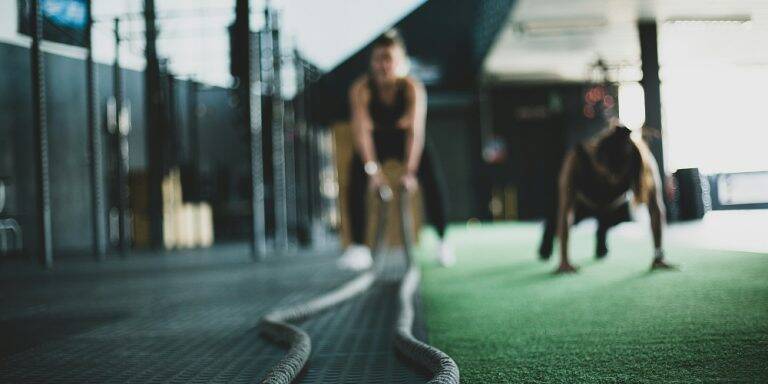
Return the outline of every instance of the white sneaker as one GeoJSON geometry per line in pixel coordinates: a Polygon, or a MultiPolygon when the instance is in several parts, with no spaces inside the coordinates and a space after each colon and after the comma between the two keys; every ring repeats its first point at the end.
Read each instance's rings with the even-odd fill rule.
{"type": "Polygon", "coordinates": [[[456,262],[456,257],[453,248],[446,242],[442,242],[438,245],[437,254],[437,259],[441,266],[446,267],[453,266],[456,262]]]}
{"type": "Polygon", "coordinates": [[[344,253],[337,261],[338,268],[356,271],[362,271],[371,268],[373,264],[373,261],[369,247],[357,244],[352,244],[346,249],[344,253]]]}

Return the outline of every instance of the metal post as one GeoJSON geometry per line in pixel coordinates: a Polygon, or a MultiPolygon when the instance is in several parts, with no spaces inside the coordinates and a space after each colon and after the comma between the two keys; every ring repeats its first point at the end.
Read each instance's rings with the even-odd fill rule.
{"type": "Polygon", "coordinates": [[[237,93],[244,123],[248,129],[250,138],[249,147],[251,178],[251,206],[252,222],[251,243],[252,257],[256,260],[263,260],[266,256],[265,205],[264,168],[263,162],[262,125],[261,107],[262,97],[260,78],[260,49],[258,41],[253,41],[250,29],[250,13],[249,0],[237,0],[235,10],[236,18],[231,32],[237,37],[232,39],[239,42],[245,46],[235,48],[246,49],[249,54],[232,57],[245,62],[236,66],[246,70],[238,74],[239,78],[237,93]]]}
{"type": "Polygon", "coordinates": [[[166,138],[164,150],[165,158],[164,164],[168,167],[175,168],[181,164],[183,152],[180,150],[183,146],[182,130],[179,119],[178,112],[178,95],[176,87],[176,79],[170,69],[169,64],[169,60],[166,59],[163,66],[163,74],[166,84],[166,90],[164,99],[165,115],[164,123],[166,138]]]}
{"type": "Polygon", "coordinates": [[[117,195],[119,246],[120,255],[124,257],[128,255],[130,243],[130,229],[128,226],[128,190],[127,181],[129,162],[128,155],[129,157],[127,134],[128,122],[122,121],[123,108],[122,73],[120,65],[120,48],[121,44],[120,29],[120,19],[115,17],[114,22],[115,46],[115,54],[113,68],[113,88],[115,104],[115,123],[114,140],[117,157],[117,175],[116,179],[117,195]]]}
{"type": "Polygon", "coordinates": [[[294,51],[295,79],[296,77],[296,94],[293,101],[295,141],[298,145],[295,155],[295,159],[294,166],[296,174],[296,228],[298,239],[301,245],[308,245],[311,241],[310,225],[311,221],[308,205],[309,194],[308,183],[308,171],[309,151],[307,129],[307,124],[305,112],[305,76],[303,59],[300,55],[298,51],[294,51]]]}
{"type": "MultiPolygon", "coordinates": [[[[255,259],[262,260],[266,257],[266,213],[263,154],[262,100],[261,84],[254,81],[252,76],[248,83],[249,101],[249,120],[250,144],[251,179],[252,197],[251,201],[252,219],[252,254],[255,259]]],[[[253,68],[259,68],[259,56],[253,57],[253,52],[259,50],[253,48],[249,38],[250,63],[251,73],[255,73],[253,68]]]]}
{"type": "Polygon", "coordinates": [[[316,142],[314,127],[312,124],[308,123],[306,134],[307,148],[307,173],[308,207],[308,216],[310,219],[310,231],[314,223],[314,219],[317,217],[316,200],[319,189],[316,181],[318,178],[318,170],[316,166],[316,142]]]}
{"type": "Polygon", "coordinates": [[[36,169],[38,185],[37,203],[38,207],[39,233],[40,238],[39,261],[44,268],[49,268],[53,267],[52,227],[50,193],[49,154],[47,124],[45,69],[43,54],[40,47],[43,37],[43,27],[44,21],[41,6],[41,0],[31,0],[30,21],[32,40],[31,48],[32,106],[34,130],[36,135],[36,169]]]}
{"type": "MultiPolygon", "coordinates": [[[[307,156],[309,159],[307,166],[309,174],[309,210],[311,219],[310,230],[314,232],[317,219],[321,219],[323,212],[321,199],[322,200],[320,188],[320,155],[317,131],[317,126],[312,123],[311,95],[307,94],[307,98],[304,104],[308,123],[307,128],[307,142],[309,147],[307,156]]],[[[310,83],[307,81],[309,74],[307,74],[307,79],[305,79],[305,84],[310,83]]],[[[311,92],[309,89],[307,92],[311,92]]]]}
{"type": "Polygon", "coordinates": [[[190,151],[191,163],[195,176],[196,189],[199,193],[199,177],[201,165],[200,158],[199,116],[198,85],[194,79],[191,79],[187,82],[188,86],[188,102],[190,145],[190,151]]]}
{"type": "MultiPolygon", "coordinates": [[[[314,163],[315,171],[313,173],[316,191],[316,209],[315,207],[316,216],[320,219],[321,223],[325,220],[330,219],[327,215],[329,211],[328,208],[329,202],[323,190],[325,181],[324,179],[327,175],[324,173],[327,168],[327,160],[325,150],[326,141],[325,132],[320,131],[319,127],[314,127],[313,132],[314,163]]],[[[322,237],[322,242],[325,242],[325,236],[322,237]]]]}
{"type": "Polygon", "coordinates": [[[285,111],[284,115],[285,129],[285,177],[286,191],[285,195],[286,199],[286,204],[288,244],[288,248],[294,248],[296,245],[296,236],[298,227],[297,206],[297,189],[296,166],[296,159],[295,146],[297,134],[297,124],[294,107],[292,100],[283,100],[285,111]]]}
{"type": "Polygon", "coordinates": [[[107,251],[105,206],[103,180],[103,166],[102,139],[99,121],[97,87],[97,75],[93,58],[92,37],[93,20],[92,15],[92,0],[88,0],[87,5],[87,24],[85,42],[87,51],[86,66],[86,84],[87,112],[89,137],[90,165],[93,231],[93,250],[95,257],[99,260],[104,259],[107,251]]]}
{"type": "Polygon", "coordinates": [[[270,48],[272,56],[272,62],[271,77],[272,83],[270,88],[272,97],[272,121],[273,177],[275,228],[275,245],[277,249],[285,249],[288,245],[288,224],[285,146],[284,113],[284,104],[282,92],[281,71],[282,59],[281,55],[279,29],[277,14],[268,5],[265,9],[265,18],[267,22],[265,29],[267,33],[271,33],[271,41],[270,48]]]}
{"type": "Polygon", "coordinates": [[[662,126],[661,105],[658,48],[657,26],[655,21],[641,21],[638,25],[641,53],[641,67],[643,75],[641,83],[643,87],[645,96],[645,129],[649,131],[643,133],[653,154],[658,164],[661,177],[664,178],[664,166],[662,134],[662,126]]]}
{"type": "Polygon", "coordinates": [[[145,36],[146,40],[145,49],[146,64],[145,75],[145,91],[147,132],[146,136],[148,163],[149,199],[148,214],[150,221],[150,237],[152,245],[159,248],[163,243],[163,213],[162,182],[164,174],[163,149],[165,138],[162,113],[162,96],[160,78],[160,64],[158,59],[156,46],[157,32],[154,0],[144,0],[145,36]]]}
{"type": "Polygon", "coordinates": [[[320,190],[319,187],[319,167],[317,167],[317,151],[316,126],[312,123],[313,119],[311,107],[312,103],[311,95],[312,89],[307,85],[311,82],[312,68],[307,68],[304,72],[304,110],[305,120],[307,124],[307,165],[308,173],[307,177],[308,201],[308,212],[310,233],[313,233],[316,221],[319,217],[320,212],[319,205],[320,190]]]}

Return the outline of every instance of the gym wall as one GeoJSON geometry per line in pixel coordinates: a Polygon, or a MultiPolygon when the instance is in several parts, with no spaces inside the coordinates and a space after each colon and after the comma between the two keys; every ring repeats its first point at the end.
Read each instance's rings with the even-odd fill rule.
{"type": "Polygon", "coordinates": [[[559,172],[566,150],[582,140],[590,137],[605,127],[607,122],[599,112],[591,119],[584,115],[584,93],[593,85],[589,84],[541,84],[533,85],[501,84],[490,88],[490,103],[493,132],[504,140],[507,147],[507,159],[503,164],[486,165],[484,169],[485,179],[495,189],[512,188],[516,194],[516,219],[529,220],[543,218],[556,200],[556,188],[559,172]]]}
{"type": "MultiPolygon", "coordinates": [[[[83,60],[45,52],[48,129],[50,152],[51,195],[54,250],[58,255],[90,251],[93,241],[89,140],[86,109],[85,64],[83,60]]],[[[3,213],[16,219],[24,231],[24,252],[33,255],[38,245],[34,137],[31,100],[30,52],[26,47],[0,42],[0,159],[0,177],[9,181],[8,205],[3,213]]],[[[242,139],[243,134],[232,119],[235,115],[228,89],[201,86],[197,97],[203,111],[198,116],[198,137],[201,173],[207,174],[214,189],[208,188],[209,197],[223,206],[236,199],[243,200],[249,198],[236,188],[248,174],[247,152],[242,139]],[[233,188],[216,187],[222,169],[227,172],[224,176],[233,188]]],[[[143,172],[147,169],[146,154],[144,82],[143,72],[123,69],[123,96],[131,111],[131,130],[129,136],[129,172],[143,172]]],[[[174,131],[172,141],[176,163],[182,167],[191,162],[190,147],[194,141],[189,131],[188,81],[176,80],[174,84],[174,131]]],[[[111,136],[106,133],[106,105],[113,92],[113,69],[110,65],[96,64],[99,124],[102,130],[104,174],[99,182],[104,182],[107,207],[114,206],[109,202],[112,147],[111,136]]]]}

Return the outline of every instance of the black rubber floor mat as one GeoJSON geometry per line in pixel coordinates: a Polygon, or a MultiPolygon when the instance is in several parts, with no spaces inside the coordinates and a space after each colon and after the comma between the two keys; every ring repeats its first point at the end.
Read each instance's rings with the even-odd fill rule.
{"type": "MultiPolygon", "coordinates": [[[[262,338],[255,327],[260,316],[275,307],[301,301],[333,288],[350,277],[351,273],[338,271],[334,264],[335,251],[306,252],[261,263],[252,263],[244,246],[167,254],[147,254],[99,263],[85,259],[59,260],[54,271],[41,271],[26,264],[0,264],[0,383],[181,383],[254,382],[285,352],[262,338]]],[[[378,284],[368,293],[302,324],[310,333],[315,344],[311,360],[301,379],[301,383],[397,383],[424,382],[426,378],[414,372],[396,356],[391,344],[392,329],[396,308],[396,284],[385,281],[378,284]]]]}

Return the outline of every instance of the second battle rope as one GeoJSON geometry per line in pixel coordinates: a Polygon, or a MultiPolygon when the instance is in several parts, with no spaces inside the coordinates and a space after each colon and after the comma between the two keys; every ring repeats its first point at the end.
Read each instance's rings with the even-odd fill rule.
{"type": "MultiPolygon", "coordinates": [[[[292,382],[299,374],[308,360],[311,353],[311,340],[308,334],[300,328],[289,323],[304,319],[352,298],[368,290],[376,280],[376,270],[364,272],[332,291],[315,298],[307,302],[270,312],[261,319],[260,324],[263,333],[277,342],[287,345],[289,349],[285,356],[269,370],[261,382],[272,384],[287,384],[292,382]]],[[[413,298],[419,283],[420,275],[412,257],[412,222],[409,201],[409,192],[403,188],[400,198],[399,212],[401,217],[403,242],[407,265],[407,271],[400,284],[399,297],[399,312],[395,331],[395,347],[405,356],[431,372],[434,376],[428,383],[447,384],[459,384],[459,370],[453,359],[443,352],[415,338],[412,333],[414,314],[413,298]]],[[[379,206],[379,216],[373,248],[376,252],[382,243],[386,226],[388,205],[394,196],[390,188],[384,187],[378,190],[379,206]]]]}
{"type": "Polygon", "coordinates": [[[405,255],[408,267],[407,271],[400,284],[399,295],[399,311],[395,331],[395,347],[404,355],[416,363],[430,371],[434,375],[428,383],[443,384],[457,384],[461,381],[458,366],[452,358],[440,350],[415,338],[412,332],[415,313],[413,300],[420,282],[420,272],[414,261],[414,257],[412,253],[413,231],[408,192],[404,187],[400,197],[399,211],[402,222],[401,228],[405,255]]]}

